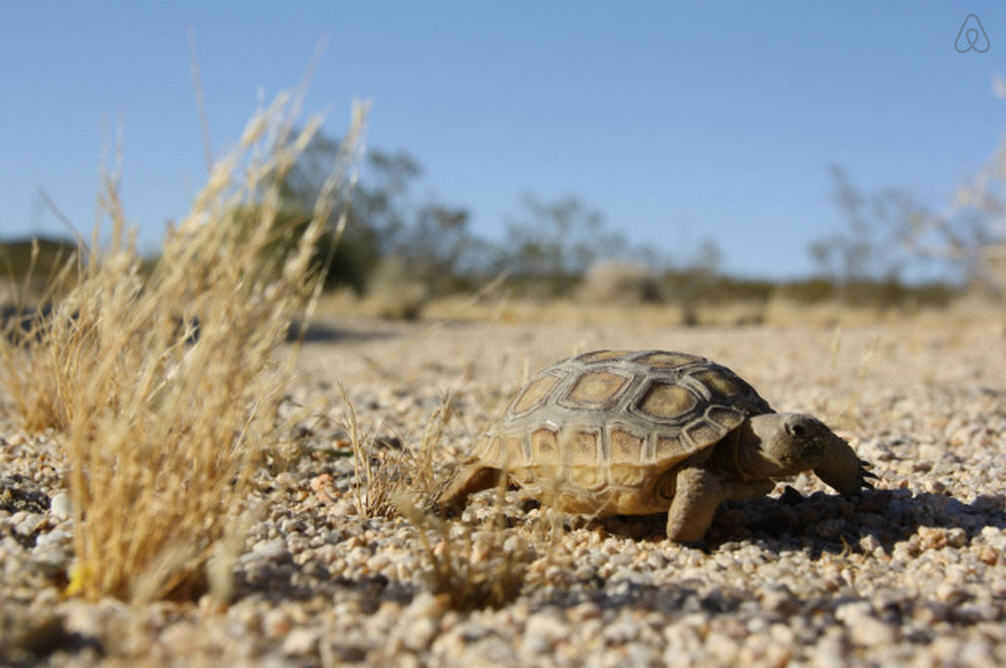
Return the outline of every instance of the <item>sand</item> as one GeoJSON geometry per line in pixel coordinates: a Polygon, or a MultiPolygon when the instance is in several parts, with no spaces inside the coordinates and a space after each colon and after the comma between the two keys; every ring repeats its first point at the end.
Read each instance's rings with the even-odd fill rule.
{"type": "Polygon", "coordinates": [[[783,327],[683,328],[641,324],[567,322],[563,324],[399,323],[341,317],[314,328],[303,346],[287,409],[310,408],[295,449],[286,448],[258,473],[258,515],[231,569],[233,593],[226,605],[212,599],[133,606],[110,599],[89,603],[61,596],[72,557],[72,518],[65,489],[65,465],[53,435],[23,435],[9,422],[0,423],[0,660],[16,665],[446,665],[919,665],[1006,665],[1006,337],[1001,324],[922,321],[831,328],[783,327]],[[875,490],[844,499],[808,474],[780,482],[770,497],[723,505],[703,545],[686,547],[665,541],[663,517],[593,519],[564,516],[491,489],[476,496],[462,516],[443,525],[366,511],[366,484],[357,475],[348,441],[340,383],[354,405],[380,481],[392,477],[418,448],[431,416],[450,392],[452,412],[435,455],[436,476],[442,477],[514,391],[538,368],[570,354],[598,348],[656,348],[700,353],[728,366],[750,382],[778,410],[812,412],[845,436],[878,477],[875,490]],[[434,567],[447,561],[456,567],[448,594],[434,567]]]}

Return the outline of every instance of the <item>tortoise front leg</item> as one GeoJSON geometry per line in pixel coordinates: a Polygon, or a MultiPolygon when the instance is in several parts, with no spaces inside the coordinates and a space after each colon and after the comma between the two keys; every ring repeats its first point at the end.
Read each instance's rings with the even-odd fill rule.
{"type": "Polygon", "coordinates": [[[726,492],[718,477],[706,469],[697,467],[689,467],[678,471],[676,475],[674,496],[668,512],[667,529],[667,537],[674,542],[694,542],[702,539],[712,522],[717,508],[726,497],[726,492]]]}
{"type": "Polygon", "coordinates": [[[487,467],[478,461],[461,466],[434,495],[434,506],[449,514],[459,514],[464,507],[469,496],[474,493],[490,488],[499,484],[499,478],[502,473],[499,469],[487,467]]]}

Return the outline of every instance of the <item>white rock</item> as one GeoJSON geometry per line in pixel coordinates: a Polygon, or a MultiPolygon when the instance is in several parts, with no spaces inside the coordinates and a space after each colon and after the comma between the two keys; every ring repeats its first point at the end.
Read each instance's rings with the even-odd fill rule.
{"type": "Polygon", "coordinates": [[[438,628],[434,619],[429,617],[420,617],[408,623],[401,636],[403,645],[409,649],[415,651],[421,651],[425,649],[429,646],[437,632],[438,628]]]}
{"type": "Polygon", "coordinates": [[[297,628],[289,632],[284,639],[282,646],[283,653],[288,656],[300,656],[314,653],[316,651],[320,637],[320,633],[317,629],[303,628],[297,628]]]}
{"type": "Polygon", "coordinates": [[[44,548],[62,549],[64,547],[68,548],[72,547],[72,535],[69,531],[55,530],[40,534],[37,539],[35,545],[36,550],[44,548]]]}
{"type": "Polygon", "coordinates": [[[867,554],[874,554],[878,549],[882,549],[882,545],[877,537],[872,534],[866,534],[860,539],[859,544],[860,548],[867,554]]]}
{"type": "Polygon", "coordinates": [[[279,561],[290,557],[290,553],[283,538],[276,538],[268,541],[262,541],[255,545],[251,552],[244,554],[241,561],[279,561]]]}
{"type": "Polygon", "coordinates": [[[967,541],[967,535],[964,529],[959,527],[952,527],[947,534],[947,543],[953,547],[963,547],[967,541]]]}
{"type": "Polygon", "coordinates": [[[44,515],[38,513],[26,512],[20,512],[15,514],[12,518],[15,533],[21,536],[30,536],[38,529],[45,519],[44,515]]]}
{"type": "Polygon", "coordinates": [[[849,632],[850,640],[855,644],[868,647],[891,644],[897,642],[899,635],[897,628],[887,624],[873,616],[863,616],[858,618],[849,625],[849,632]]]}
{"type": "Polygon", "coordinates": [[[992,547],[999,550],[1006,548],[1006,531],[992,526],[985,526],[981,532],[981,537],[983,541],[992,547]]]}
{"type": "Polygon", "coordinates": [[[811,655],[812,659],[810,663],[815,666],[823,668],[845,668],[848,664],[847,660],[849,652],[847,644],[840,634],[833,633],[823,638],[815,647],[811,655]]]}
{"type": "Polygon", "coordinates": [[[55,518],[62,519],[69,519],[72,515],[72,506],[70,496],[67,492],[61,492],[52,497],[50,504],[50,512],[55,518]]]}

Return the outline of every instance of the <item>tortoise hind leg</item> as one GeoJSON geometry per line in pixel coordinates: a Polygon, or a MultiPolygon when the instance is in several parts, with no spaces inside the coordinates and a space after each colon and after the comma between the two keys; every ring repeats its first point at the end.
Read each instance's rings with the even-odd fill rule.
{"type": "Polygon", "coordinates": [[[450,477],[435,497],[434,503],[437,508],[450,514],[459,514],[466,504],[468,498],[471,494],[499,485],[501,470],[489,467],[479,462],[474,462],[462,466],[450,477]]]}
{"type": "Polygon", "coordinates": [[[667,537],[674,542],[693,542],[701,540],[712,523],[717,508],[726,497],[726,491],[718,477],[708,470],[698,467],[689,467],[676,472],[674,497],[668,512],[667,529],[667,537]]]}

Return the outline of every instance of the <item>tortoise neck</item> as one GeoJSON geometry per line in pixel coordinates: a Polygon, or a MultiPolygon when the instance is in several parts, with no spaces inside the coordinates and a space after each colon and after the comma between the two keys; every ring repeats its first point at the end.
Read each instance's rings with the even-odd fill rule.
{"type": "Polygon", "coordinates": [[[725,436],[713,449],[708,465],[713,472],[726,478],[744,481],[763,479],[764,459],[760,451],[758,438],[751,428],[749,420],[745,422],[725,436]]]}
{"type": "Polygon", "coordinates": [[[708,463],[709,470],[720,476],[744,479],[742,472],[744,468],[740,465],[743,454],[740,445],[741,441],[739,428],[730,432],[712,449],[708,463]]]}

